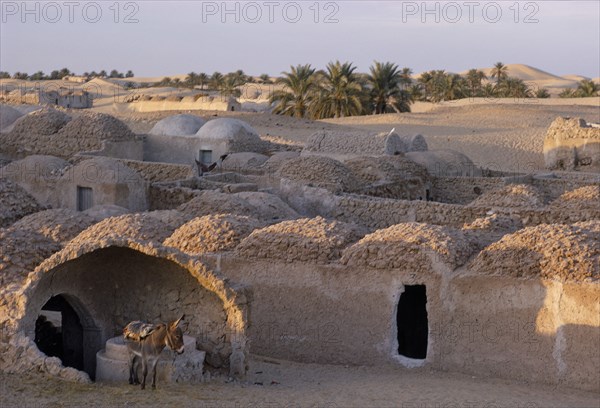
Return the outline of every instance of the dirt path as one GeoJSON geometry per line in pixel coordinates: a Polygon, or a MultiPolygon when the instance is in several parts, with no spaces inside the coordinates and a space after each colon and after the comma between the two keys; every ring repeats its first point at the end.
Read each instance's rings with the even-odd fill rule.
{"type": "Polygon", "coordinates": [[[157,391],[145,390],[125,384],[97,384],[85,385],[68,383],[49,378],[31,375],[21,378],[14,375],[0,374],[0,407],[147,407],[208,407],[213,408],[228,407],[243,408],[268,407],[320,407],[335,408],[340,407],[465,408],[499,408],[600,407],[600,394],[568,389],[557,389],[547,386],[512,383],[504,380],[477,378],[461,374],[434,372],[427,370],[406,370],[395,367],[350,367],[292,363],[283,361],[266,361],[256,356],[251,363],[251,370],[245,382],[228,383],[221,377],[199,385],[159,384],[157,391]]]}

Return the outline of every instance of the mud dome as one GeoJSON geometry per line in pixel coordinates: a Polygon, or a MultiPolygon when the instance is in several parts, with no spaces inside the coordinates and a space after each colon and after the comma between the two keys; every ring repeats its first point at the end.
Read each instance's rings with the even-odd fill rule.
{"type": "Polygon", "coordinates": [[[229,369],[229,375],[244,375],[247,350],[245,331],[247,323],[247,289],[243,287],[234,288],[210,271],[200,262],[178,252],[147,241],[131,239],[114,239],[97,230],[102,223],[90,228],[68,244],[64,249],[45,261],[31,274],[25,286],[11,293],[20,300],[18,307],[8,311],[9,319],[6,325],[10,345],[17,349],[7,350],[6,357],[11,356],[15,361],[2,360],[3,369],[10,371],[25,371],[37,369],[66,378],[77,379],[70,367],[62,367],[58,358],[48,358],[33,346],[32,339],[42,348],[39,329],[41,323],[38,319],[41,314],[50,315],[60,312],[63,321],[70,319],[71,325],[62,329],[77,332],[62,347],[65,355],[54,354],[61,357],[64,364],[84,371],[90,378],[94,378],[97,352],[103,348],[106,340],[120,334],[127,321],[142,319],[155,322],[173,320],[182,314],[186,315],[186,334],[197,338],[197,347],[206,351],[206,362],[214,368],[229,369]],[[88,235],[100,236],[96,242],[90,241],[88,235]],[[70,365],[68,361],[80,361],[70,365]]]}

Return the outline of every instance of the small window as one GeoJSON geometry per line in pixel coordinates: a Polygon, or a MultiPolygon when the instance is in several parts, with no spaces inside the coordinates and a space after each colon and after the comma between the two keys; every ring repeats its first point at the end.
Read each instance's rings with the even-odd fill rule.
{"type": "Polygon", "coordinates": [[[213,162],[212,159],[212,150],[200,150],[200,155],[199,153],[200,158],[200,162],[204,164],[210,164],[213,162]]]}
{"type": "Polygon", "coordinates": [[[93,206],[93,192],[92,188],[77,186],[77,211],[85,211],[93,206]]]}

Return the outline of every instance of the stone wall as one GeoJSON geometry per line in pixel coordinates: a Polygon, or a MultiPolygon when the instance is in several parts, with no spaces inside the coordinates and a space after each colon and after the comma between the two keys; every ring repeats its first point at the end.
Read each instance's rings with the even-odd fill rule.
{"type": "Polygon", "coordinates": [[[432,177],[431,199],[440,202],[456,204],[467,204],[474,200],[480,195],[485,192],[501,187],[505,184],[502,178],[465,177],[432,177]]]}

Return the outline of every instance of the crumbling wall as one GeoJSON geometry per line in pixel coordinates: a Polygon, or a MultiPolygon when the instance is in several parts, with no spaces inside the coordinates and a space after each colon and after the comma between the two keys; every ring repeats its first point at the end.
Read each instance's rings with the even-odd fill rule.
{"type": "Polygon", "coordinates": [[[546,167],[550,169],[577,170],[600,172],[600,125],[596,124],[592,125],[588,124],[584,119],[578,118],[569,118],[559,117],[553,121],[548,130],[544,142],[544,154],[546,167]]]}

